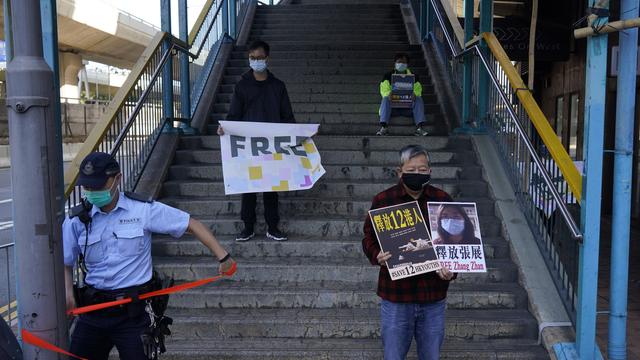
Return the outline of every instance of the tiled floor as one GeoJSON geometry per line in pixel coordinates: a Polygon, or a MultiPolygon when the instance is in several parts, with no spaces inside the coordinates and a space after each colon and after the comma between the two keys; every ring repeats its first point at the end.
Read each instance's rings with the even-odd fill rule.
{"type": "MultiPolygon", "coordinates": [[[[629,288],[628,301],[627,349],[627,359],[632,360],[640,360],[640,261],[637,259],[640,255],[640,229],[636,228],[632,230],[630,242],[630,261],[628,290],[629,288]]],[[[602,236],[600,253],[601,257],[599,268],[600,277],[599,281],[598,302],[598,311],[608,311],[610,295],[609,291],[610,277],[611,230],[610,219],[604,219],[602,226],[602,236]]],[[[597,333],[598,343],[605,358],[607,357],[608,325],[608,314],[598,315],[597,328],[597,333]]]]}

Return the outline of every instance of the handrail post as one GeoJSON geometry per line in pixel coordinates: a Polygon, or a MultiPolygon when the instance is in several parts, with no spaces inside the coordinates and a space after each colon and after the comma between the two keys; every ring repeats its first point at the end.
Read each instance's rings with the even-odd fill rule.
{"type": "MultiPolygon", "coordinates": [[[[629,265],[629,253],[631,202],[631,192],[633,161],[634,121],[636,89],[636,71],[638,43],[638,28],[631,28],[619,33],[619,68],[617,82],[617,96],[615,148],[614,161],[612,234],[610,284],[610,307],[608,345],[608,354],[610,360],[622,360],[627,358],[626,343],[627,308],[629,265]]],[[[639,0],[622,0],[620,4],[620,19],[624,20],[638,17],[639,0]]]]}
{"type": "MultiPolygon", "coordinates": [[[[585,98],[584,141],[584,153],[585,163],[584,167],[581,212],[581,226],[583,227],[584,241],[579,247],[579,273],[577,299],[576,344],[577,351],[581,360],[590,360],[601,358],[596,342],[596,325],[600,229],[603,156],[604,144],[603,133],[604,135],[607,61],[608,53],[607,49],[608,37],[605,33],[601,35],[589,37],[587,41],[587,52],[585,98]]],[[[594,0],[589,0],[589,7],[600,7],[608,9],[608,1],[594,0]]],[[[603,17],[594,19],[589,25],[597,26],[607,22],[608,18],[603,17]]]]}
{"type": "Polygon", "coordinates": [[[423,12],[424,10],[425,26],[424,33],[422,34],[423,40],[427,38],[428,38],[430,33],[433,28],[434,15],[434,11],[429,0],[424,0],[423,3],[424,3],[424,7],[423,12]]]}
{"type": "MultiPolygon", "coordinates": [[[[489,75],[481,68],[479,69],[478,100],[478,123],[482,128],[486,122],[488,106],[489,80],[489,75]]],[[[486,32],[493,33],[493,0],[481,0],[480,8],[480,33],[486,32]]],[[[480,49],[484,55],[488,55],[488,47],[485,41],[481,39],[480,49]]]]}
{"type": "Polygon", "coordinates": [[[221,12],[222,25],[222,29],[223,33],[229,33],[229,17],[228,4],[228,0],[220,0],[223,1],[221,12]]]}
{"type": "Polygon", "coordinates": [[[238,16],[237,7],[237,0],[228,0],[229,4],[229,33],[232,38],[236,39],[237,33],[236,35],[237,14],[238,16]]]}
{"type": "MultiPolygon", "coordinates": [[[[167,61],[163,70],[162,81],[163,103],[163,119],[174,118],[173,97],[173,64],[171,56],[167,61]]],[[[161,30],[170,35],[171,33],[171,11],[170,0],[161,0],[161,30]]],[[[171,44],[170,36],[167,36],[163,43],[163,52],[169,51],[171,44]]],[[[167,127],[172,127],[172,124],[168,123],[167,127]]]]}
{"type": "MultiPolygon", "coordinates": [[[[471,53],[467,53],[464,57],[463,87],[462,110],[462,123],[460,128],[456,129],[456,132],[466,132],[470,129],[470,125],[473,121],[471,118],[472,92],[472,74],[473,58],[471,53]]],[[[464,0],[464,38],[465,44],[473,38],[473,32],[474,0],[464,0]]]]}
{"type": "MultiPolygon", "coordinates": [[[[181,113],[181,118],[191,120],[191,106],[189,56],[186,52],[182,52],[180,56],[180,79],[181,113]]],[[[188,43],[188,33],[187,0],[179,0],[179,38],[186,43],[188,43]]],[[[195,134],[195,130],[186,123],[181,121],[179,127],[183,133],[195,134]]]]}

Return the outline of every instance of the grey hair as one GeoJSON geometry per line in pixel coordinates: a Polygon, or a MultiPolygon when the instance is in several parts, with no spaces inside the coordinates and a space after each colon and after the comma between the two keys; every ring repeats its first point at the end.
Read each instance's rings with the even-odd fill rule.
{"type": "Polygon", "coordinates": [[[428,164],[430,162],[430,158],[428,152],[423,146],[419,145],[407,145],[401,149],[399,153],[400,155],[400,166],[404,165],[407,162],[411,159],[421,155],[425,155],[428,164]]]}

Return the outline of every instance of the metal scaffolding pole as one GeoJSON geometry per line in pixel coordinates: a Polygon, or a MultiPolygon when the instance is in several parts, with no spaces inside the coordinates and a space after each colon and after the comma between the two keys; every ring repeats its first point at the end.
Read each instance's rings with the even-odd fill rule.
{"type": "MultiPolygon", "coordinates": [[[[626,341],[628,285],[629,269],[629,252],[631,208],[631,194],[633,161],[634,122],[636,90],[636,73],[638,42],[638,31],[636,27],[619,32],[619,68],[617,80],[617,98],[614,165],[611,263],[610,282],[610,310],[608,344],[608,354],[610,360],[623,360],[627,358],[626,341]]],[[[637,17],[640,0],[622,0],[620,4],[620,20],[625,20],[637,17]]]]}
{"type": "MultiPolygon", "coordinates": [[[[14,57],[7,67],[7,101],[11,148],[11,175],[12,181],[14,230],[19,326],[60,347],[66,348],[68,336],[65,308],[65,289],[63,271],[61,228],[64,217],[63,207],[61,142],[59,124],[55,119],[52,104],[55,100],[53,74],[43,57],[43,38],[39,0],[20,0],[12,3],[11,13],[14,57]]],[[[59,359],[56,354],[43,351],[24,343],[23,351],[25,359],[59,359]]]]}
{"type": "MultiPolygon", "coordinates": [[[[593,360],[601,357],[596,342],[596,324],[600,230],[604,137],[607,59],[608,49],[608,35],[603,35],[591,37],[587,40],[587,59],[585,99],[584,140],[584,167],[581,212],[581,223],[585,241],[580,245],[579,264],[579,276],[577,294],[576,347],[580,360],[593,360]]],[[[589,0],[589,6],[593,8],[599,8],[607,10],[609,6],[606,0],[589,0]]],[[[597,26],[608,21],[607,17],[591,18],[589,25],[597,26]]]]}

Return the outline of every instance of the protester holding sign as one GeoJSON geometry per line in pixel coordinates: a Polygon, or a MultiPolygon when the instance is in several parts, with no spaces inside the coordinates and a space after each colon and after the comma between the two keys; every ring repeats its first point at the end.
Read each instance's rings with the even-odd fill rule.
{"type": "MultiPolygon", "coordinates": [[[[386,262],[393,257],[391,253],[381,251],[374,226],[369,216],[366,217],[364,227],[363,250],[372,265],[380,266],[377,293],[381,298],[381,329],[385,360],[404,360],[415,336],[417,342],[418,356],[420,360],[439,360],[440,349],[444,339],[444,323],[447,291],[451,280],[456,276],[444,267],[436,271],[392,281],[386,262]]],[[[375,196],[370,209],[378,209],[417,200],[421,213],[427,214],[427,201],[452,201],[451,197],[446,192],[429,185],[431,171],[428,154],[424,147],[417,145],[409,145],[400,150],[400,166],[397,170],[399,183],[375,196]]],[[[424,242],[415,242],[411,244],[425,246],[424,242]]]]}
{"type": "Polygon", "coordinates": [[[422,97],[422,86],[417,75],[412,73],[408,68],[409,58],[408,54],[404,53],[397,53],[394,58],[395,62],[394,70],[385,74],[380,85],[380,93],[382,97],[382,101],[379,111],[381,128],[376,135],[384,136],[389,134],[388,126],[391,116],[398,116],[413,117],[416,127],[415,136],[425,136],[429,133],[423,128],[426,122],[424,111],[424,105],[422,97]],[[409,78],[413,83],[413,95],[412,104],[407,105],[406,96],[403,87],[403,77],[409,78]]]}
{"type": "MultiPolygon", "coordinates": [[[[254,41],[249,48],[249,62],[251,69],[243,75],[240,81],[236,84],[229,111],[226,120],[280,123],[294,123],[295,119],[285,84],[274,76],[267,68],[269,59],[270,47],[265,41],[254,41]]],[[[287,235],[278,229],[279,220],[278,199],[277,192],[263,192],[265,219],[268,227],[266,237],[279,241],[287,240],[287,235]]],[[[244,223],[244,228],[238,235],[235,241],[247,241],[255,236],[254,227],[256,220],[256,209],[257,195],[253,193],[246,193],[242,195],[241,218],[244,223]]],[[[218,134],[222,136],[224,132],[223,127],[218,127],[218,134]]]]}

